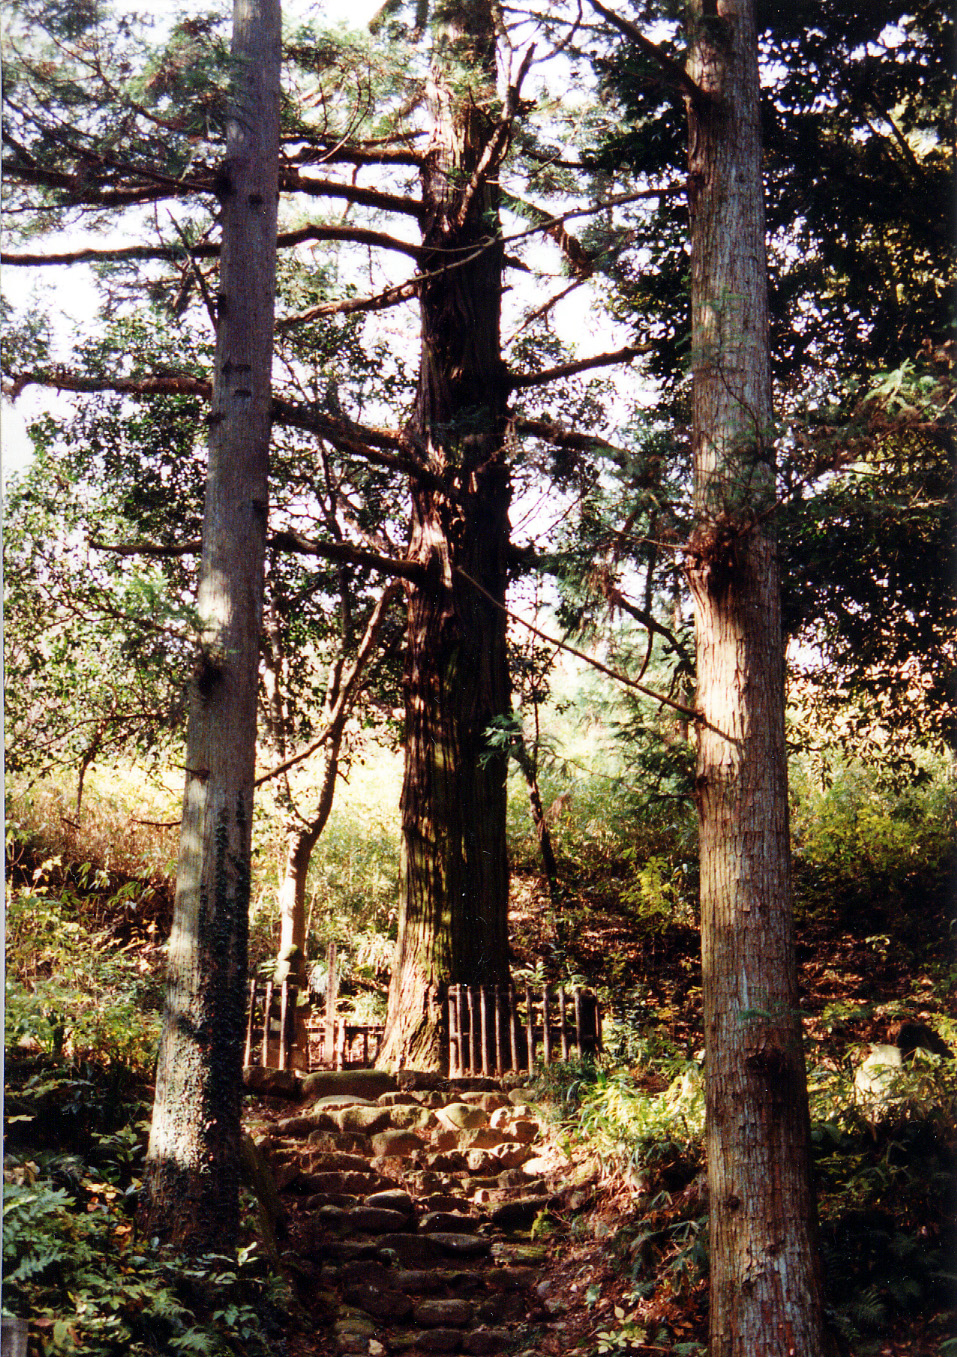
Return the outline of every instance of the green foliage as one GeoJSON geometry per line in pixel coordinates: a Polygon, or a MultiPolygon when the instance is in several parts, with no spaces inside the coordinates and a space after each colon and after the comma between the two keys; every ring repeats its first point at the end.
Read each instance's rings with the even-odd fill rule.
{"type": "MultiPolygon", "coordinates": [[[[30,888],[8,888],[6,949],[5,1038],[9,1050],[21,1043],[77,1065],[92,1059],[147,1073],[153,1068],[159,1028],[160,985],[142,960],[118,948],[109,926],[91,932],[89,919],[84,917],[81,891],[62,886],[54,893],[44,880],[57,864],[52,859],[37,867],[30,888]]],[[[108,908],[121,911],[148,887],[130,882],[109,900],[108,908]]]]}
{"type": "Polygon", "coordinates": [[[792,837],[794,857],[797,917],[827,917],[873,934],[883,929],[900,944],[918,946],[928,921],[945,901],[952,864],[952,829],[957,801],[957,791],[948,767],[925,757],[921,778],[897,785],[879,771],[858,761],[842,761],[833,768],[824,787],[804,759],[792,765],[792,837]]]}
{"type": "MultiPolygon", "coordinates": [[[[159,1250],[136,1238],[130,1214],[135,1207],[138,1177],[130,1177],[130,1162],[122,1153],[122,1135],[97,1140],[98,1167],[54,1155],[8,1156],[4,1169],[3,1224],[4,1313],[27,1316],[39,1357],[146,1357],[159,1351],[203,1354],[207,1357],[263,1357],[276,1351],[275,1340],[284,1290],[257,1255],[255,1245],[242,1248],[236,1260],[215,1256],[187,1260],[159,1250]]],[[[144,1143],[139,1139],[134,1168],[138,1175],[144,1143]]]]}

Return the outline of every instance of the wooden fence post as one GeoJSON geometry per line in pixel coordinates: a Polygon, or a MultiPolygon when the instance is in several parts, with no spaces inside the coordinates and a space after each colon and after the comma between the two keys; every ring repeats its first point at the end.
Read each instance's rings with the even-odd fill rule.
{"type": "Polygon", "coordinates": [[[248,1067],[251,1062],[254,1022],[254,1015],[258,983],[257,978],[253,977],[250,982],[249,1012],[248,1016],[243,1065],[248,1067]]]}
{"type": "Polygon", "coordinates": [[[336,1050],[336,1010],[338,983],[337,968],[337,950],[335,942],[328,944],[327,955],[327,974],[325,1036],[323,1058],[329,1068],[335,1068],[336,1050]]]}

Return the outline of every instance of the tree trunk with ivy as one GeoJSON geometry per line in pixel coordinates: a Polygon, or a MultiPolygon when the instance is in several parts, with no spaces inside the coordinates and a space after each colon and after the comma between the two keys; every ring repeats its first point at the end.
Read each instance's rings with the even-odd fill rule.
{"type": "Polygon", "coordinates": [[[410,557],[425,566],[426,582],[409,585],[406,672],[406,759],[402,797],[403,859],[399,927],[381,1064],[439,1069],[445,1058],[441,994],[446,983],[504,983],[507,979],[508,869],[505,838],[507,753],[488,749],[484,733],[492,720],[510,712],[504,612],[509,524],[510,479],[506,451],[508,382],[499,347],[503,257],[494,174],[506,147],[495,115],[495,31],[489,3],[462,0],[445,6],[434,26],[434,56],[428,91],[432,130],[423,176],[424,213],[421,303],[421,366],[412,432],[427,474],[414,481],[410,557]]]}
{"type": "Polygon", "coordinates": [[[232,50],[235,74],[222,179],[222,246],[206,498],[198,599],[200,644],[191,691],[184,802],[165,1011],[141,1214],[145,1234],[193,1253],[233,1249],[239,1230],[240,1125],[258,670],[268,498],[272,344],[275,289],[280,68],[280,0],[234,0],[232,50]]]}
{"type": "Polygon", "coordinates": [[[696,788],[700,819],[701,893],[710,1229],[710,1357],[817,1357],[824,1351],[821,1292],[810,1169],[808,1108],[794,954],[784,715],[784,668],[777,563],[770,522],[775,486],[756,35],[751,0],[693,1],[689,7],[691,58],[688,71],[701,93],[688,99],[692,274],[693,445],[696,519],[686,561],[696,612],[699,728],[696,788]]]}

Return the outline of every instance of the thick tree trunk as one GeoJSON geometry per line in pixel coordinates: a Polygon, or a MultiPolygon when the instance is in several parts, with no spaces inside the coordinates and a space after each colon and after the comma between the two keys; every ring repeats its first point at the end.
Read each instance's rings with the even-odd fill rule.
{"type": "Polygon", "coordinates": [[[510,712],[504,613],[472,584],[475,580],[498,604],[505,601],[510,483],[505,449],[508,387],[501,355],[499,325],[503,260],[496,191],[489,182],[504,148],[481,161],[496,131],[489,107],[495,92],[494,28],[488,0],[460,0],[444,7],[437,28],[429,99],[433,128],[423,180],[425,211],[420,378],[413,430],[428,468],[443,479],[449,493],[414,483],[411,556],[427,567],[427,583],[409,587],[406,683],[406,762],[402,797],[403,877],[398,936],[381,1064],[437,1068],[444,1062],[440,990],[446,983],[503,983],[507,978],[508,869],[505,843],[506,753],[489,754],[483,734],[493,718],[510,712]],[[466,69],[472,88],[461,87],[466,69]]]}
{"type": "Polygon", "coordinates": [[[775,493],[756,39],[751,0],[693,0],[690,6],[692,57],[689,72],[703,93],[689,102],[689,189],[692,226],[693,424],[696,524],[687,557],[696,610],[699,734],[696,788],[700,812],[701,894],[711,1255],[711,1357],[819,1357],[822,1351],[822,1314],[809,1160],[808,1110],[794,956],[784,721],[784,674],[777,564],[766,515],[775,493]]]}
{"type": "Polygon", "coordinates": [[[257,686],[268,496],[272,337],[275,284],[281,8],[277,0],[234,0],[233,43],[237,86],[229,123],[224,178],[219,311],[198,606],[202,626],[201,651],[194,676],[187,741],[187,772],[165,1013],[145,1181],[144,1232],[191,1251],[232,1249],[237,1239],[239,1220],[241,1062],[244,1033],[251,828],[256,734],[257,686]]]}

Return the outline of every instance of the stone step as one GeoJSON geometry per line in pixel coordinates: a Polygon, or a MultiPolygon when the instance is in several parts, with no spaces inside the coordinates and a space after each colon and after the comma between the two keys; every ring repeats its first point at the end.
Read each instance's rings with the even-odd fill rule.
{"type": "Polygon", "coordinates": [[[431,1353],[502,1357],[525,1345],[528,1315],[538,1303],[532,1293],[547,1251],[529,1240],[527,1232],[552,1200],[541,1176],[523,1170],[536,1157],[540,1129],[519,1088],[506,1093],[499,1081],[482,1077],[451,1080],[405,1071],[392,1080],[338,1080],[309,1076],[303,1081],[306,1104],[280,1114],[257,1143],[271,1161],[284,1202],[295,1215],[303,1258],[310,1259],[319,1295],[333,1297],[336,1351],[366,1357],[424,1357],[431,1353]]]}

